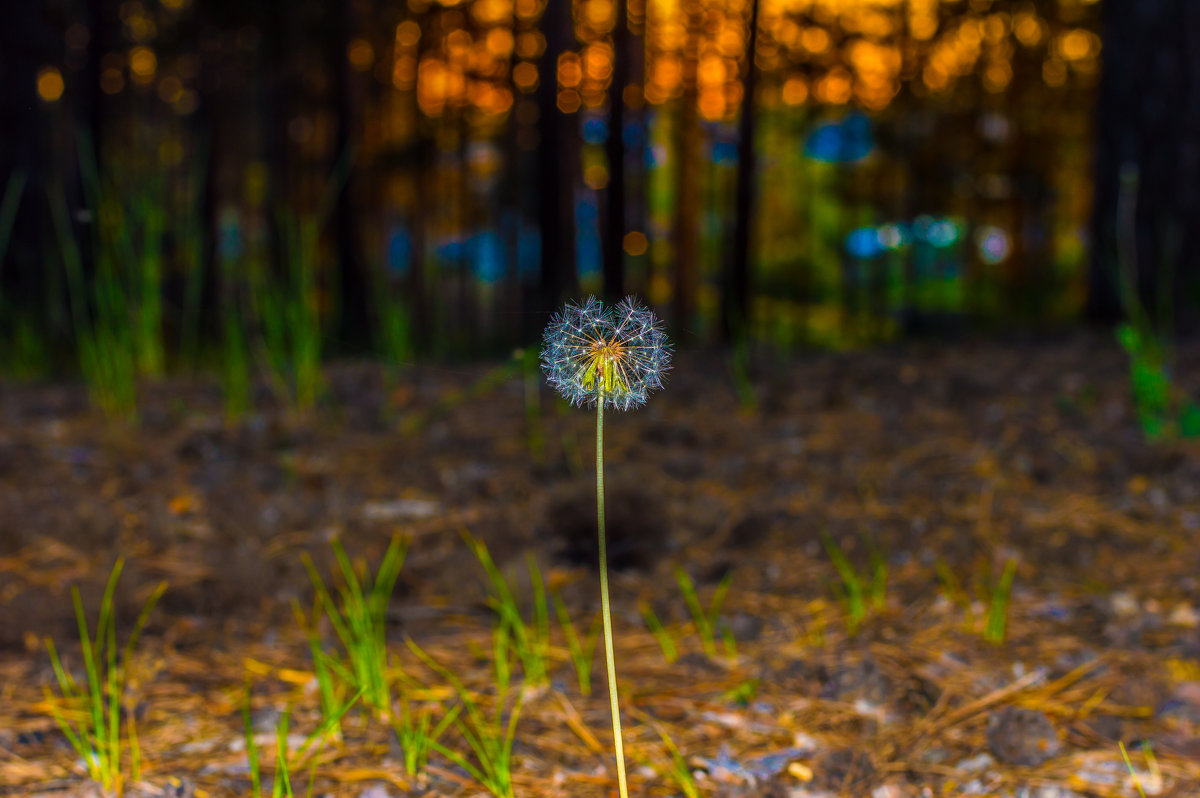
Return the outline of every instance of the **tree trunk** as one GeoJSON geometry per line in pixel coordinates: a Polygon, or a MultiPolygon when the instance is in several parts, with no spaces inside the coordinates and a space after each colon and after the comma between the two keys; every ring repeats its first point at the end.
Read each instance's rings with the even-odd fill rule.
{"type": "Polygon", "coordinates": [[[613,31],[613,68],[609,93],[609,125],[606,145],[609,174],[605,220],[603,256],[604,294],[611,301],[619,300],[625,294],[624,269],[624,241],[626,218],[625,146],[624,129],[624,89],[628,82],[629,32],[626,16],[626,0],[616,0],[616,18],[613,31]]]}
{"type": "MultiPolygon", "coordinates": [[[[567,121],[557,107],[557,64],[559,55],[568,50],[574,37],[570,2],[548,2],[542,18],[542,30],[546,40],[546,47],[538,67],[539,83],[536,94],[539,113],[538,184],[535,188],[538,204],[538,215],[541,244],[541,268],[539,294],[534,310],[549,313],[564,294],[573,288],[576,281],[574,250],[574,202],[570,164],[569,133],[565,130],[567,121]]],[[[533,327],[538,331],[544,326],[545,318],[528,317],[533,327]]]]}
{"type": "Polygon", "coordinates": [[[722,294],[722,334],[726,343],[741,338],[745,333],[749,318],[749,298],[751,259],[751,233],[753,224],[756,189],[756,123],[755,96],[757,77],[755,58],[758,30],[759,0],[751,0],[748,28],[745,72],[739,122],[738,163],[733,251],[722,294]]]}
{"type": "Polygon", "coordinates": [[[1093,321],[1111,323],[1125,312],[1118,287],[1117,270],[1137,271],[1136,294],[1151,319],[1164,322],[1163,314],[1189,312],[1194,323],[1198,274],[1194,266],[1189,273],[1183,268],[1194,261],[1200,242],[1200,58],[1200,5],[1192,0],[1108,0],[1104,6],[1104,60],[1096,122],[1097,129],[1092,261],[1086,315],[1093,321]],[[1122,201],[1137,204],[1129,241],[1119,240],[1117,216],[1122,201]],[[1132,258],[1117,257],[1122,248],[1133,254],[1132,258]]]}
{"type": "Polygon", "coordinates": [[[674,235],[673,313],[677,339],[683,341],[687,339],[695,307],[698,288],[698,228],[699,198],[698,171],[699,149],[698,93],[697,74],[699,51],[699,13],[689,7],[687,14],[687,30],[684,48],[683,90],[676,134],[676,177],[674,235]]]}
{"type": "Polygon", "coordinates": [[[45,182],[48,178],[49,119],[44,104],[37,96],[38,65],[52,62],[51,32],[39,3],[17,3],[8,9],[4,23],[0,25],[0,50],[4,55],[4,68],[0,70],[0,177],[0,195],[6,190],[16,175],[23,174],[26,181],[6,252],[0,263],[0,306],[28,306],[44,297],[42,243],[49,240],[46,222],[48,218],[45,182]]]}
{"type": "MultiPolygon", "coordinates": [[[[353,165],[336,196],[332,222],[340,287],[338,312],[337,341],[341,348],[356,352],[367,351],[371,342],[371,309],[368,302],[368,276],[364,269],[355,203],[357,188],[354,176],[353,165]]],[[[343,158],[352,157],[352,150],[360,139],[352,104],[354,94],[346,49],[351,36],[352,4],[333,3],[328,6],[326,37],[326,55],[334,88],[334,111],[336,115],[336,131],[333,152],[334,169],[340,169],[343,158]]]]}

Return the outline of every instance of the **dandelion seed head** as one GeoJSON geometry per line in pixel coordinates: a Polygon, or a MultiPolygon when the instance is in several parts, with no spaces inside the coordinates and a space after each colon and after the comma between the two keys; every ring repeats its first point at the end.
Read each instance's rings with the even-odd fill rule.
{"type": "Polygon", "coordinates": [[[593,407],[600,401],[606,409],[627,410],[644,404],[650,392],[663,387],[662,379],[670,364],[670,345],[657,317],[631,296],[608,308],[593,296],[581,304],[568,303],[546,328],[541,359],[547,382],[574,405],[593,407]]]}

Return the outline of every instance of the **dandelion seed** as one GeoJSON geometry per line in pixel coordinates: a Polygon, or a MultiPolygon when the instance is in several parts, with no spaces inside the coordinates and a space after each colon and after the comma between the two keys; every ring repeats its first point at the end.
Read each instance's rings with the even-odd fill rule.
{"type": "Polygon", "coordinates": [[[650,391],[663,388],[662,379],[670,364],[671,350],[658,318],[631,296],[608,308],[593,296],[580,305],[569,304],[553,318],[544,335],[545,346],[541,358],[548,382],[575,406],[595,407],[599,403],[610,409],[627,410],[644,404],[650,391]]]}

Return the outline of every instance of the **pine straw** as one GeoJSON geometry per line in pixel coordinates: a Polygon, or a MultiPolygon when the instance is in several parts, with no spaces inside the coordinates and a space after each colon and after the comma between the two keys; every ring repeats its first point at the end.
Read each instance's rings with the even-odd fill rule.
{"type": "MultiPolygon", "coordinates": [[[[993,796],[1043,784],[1098,798],[1136,796],[1116,743],[1089,722],[1118,723],[1124,741],[1151,741],[1164,795],[1200,795],[1200,730],[1159,710],[1171,694],[1200,682],[1194,627],[1170,614],[1195,603],[1199,537],[1181,519],[1200,510],[1194,498],[1163,508],[1153,494],[1157,479],[1186,483],[1196,444],[1151,449],[1136,442],[1120,353],[1088,341],[1030,352],[1008,348],[830,359],[805,364],[763,391],[760,415],[739,415],[730,395],[713,390],[712,363],[682,364],[656,408],[613,424],[610,460],[615,477],[637,464],[677,535],[658,563],[615,576],[617,663],[634,795],[673,795],[680,791],[639,763],[670,764],[661,728],[697,770],[706,796],[785,795],[794,788],[847,796],[954,795],[975,779],[993,796]],[[669,575],[681,563],[701,574],[732,569],[735,579],[722,613],[762,619],[762,636],[738,643],[736,660],[704,658],[669,575]],[[860,529],[876,533],[890,557],[886,604],[851,637],[827,584],[837,578],[818,541],[826,526],[861,569],[865,557],[853,544],[860,529]],[[964,581],[982,569],[995,577],[1010,555],[1020,562],[1004,645],[986,644],[958,606],[940,597],[933,559],[943,557],[964,581]],[[971,771],[964,763],[988,750],[987,718],[1007,705],[1044,711],[1062,737],[1063,752],[1036,768],[992,763],[971,771]],[[714,764],[724,747],[735,762],[796,748],[791,768],[756,788],[725,783],[714,764]],[[681,658],[670,666],[637,617],[640,601],[652,602],[678,638],[681,658]],[[1055,403],[1074,371],[1095,388],[1097,409],[1056,415],[1055,403]],[[743,520],[767,529],[753,546],[740,540],[743,520]],[[743,707],[729,694],[755,679],[758,693],[743,707]],[[944,387],[965,382],[965,400],[944,387]],[[1114,609],[1121,592],[1129,613],[1114,609]]],[[[62,605],[52,616],[70,619],[67,585],[102,580],[113,554],[87,537],[102,529],[135,570],[119,598],[133,607],[161,577],[172,584],[134,658],[131,674],[146,779],[131,794],[245,796],[248,782],[239,705],[250,677],[256,710],[294,708],[294,730],[302,735],[317,726],[319,701],[305,639],[290,620],[289,597],[308,599],[298,549],[319,550],[326,527],[356,524],[359,544],[389,540],[392,527],[336,502],[403,497],[440,500],[437,514],[403,522],[413,542],[393,607],[399,618],[390,650],[406,671],[430,686],[420,697],[451,699],[438,678],[415,662],[400,637],[406,633],[483,697],[491,695],[489,616],[479,610],[485,582],[457,535],[463,525],[487,540],[500,565],[522,562],[521,547],[550,548],[534,536],[542,493],[522,445],[523,399],[519,391],[467,401],[426,437],[380,436],[375,427],[285,432],[286,463],[270,438],[234,456],[287,473],[295,488],[258,488],[251,470],[216,474],[216,489],[194,497],[189,468],[174,463],[196,429],[185,426],[114,449],[94,444],[96,463],[80,478],[64,456],[47,454],[1,474],[0,527],[35,529],[0,559],[0,606],[62,605]],[[265,587],[231,608],[193,610],[185,603],[219,590],[231,537],[247,544],[265,587]],[[475,495],[456,488],[438,496],[435,475],[480,460],[497,463],[497,476],[475,495]],[[255,538],[245,531],[269,500],[286,515],[273,533],[255,538]],[[124,465],[143,457],[166,475],[140,484],[124,465]]],[[[608,796],[616,790],[607,699],[597,661],[592,696],[579,696],[564,642],[555,628],[553,688],[527,693],[517,733],[514,779],[518,796],[608,796]]],[[[80,767],[46,712],[43,686],[54,684],[41,635],[51,630],[69,662],[79,663],[69,624],[53,626],[44,611],[23,648],[0,649],[0,795],[86,795],[80,767]]],[[[320,753],[317,792],[355,798],[372,784],[409,790],[389,728],[355,710],[343,723],[344,739],[320,753]]],[[[98,438],[93,418],[68,419],[47,443],[39,427],[0,428],[0,449],[56,452],[98,438]]],[[[547,582],[565,595],[577,623],[591,620],[596,590],[591,572],[547,566],[547,582]]],[[[586,449],[588,420],[545,413],[547,460],[562,463],[570,436],[586,449]]],[[[475,796],[481,788],[438,755],[432,756],[426,795],[475,796]]],[[[239,452],[240,438],[200,429],[226,451],[239,452]]],[[[696,577],[705,600],[717,579],[696,577]]],[[[1146,769],[1140,750],[1130,745],[1134,765],[1146,769]]],[[[467,751],[453,731],[444,741],[467,751]]],[[[21,631],[0,629],[11,645],[21,631]]]]}
{"type": "MultiPolygon", "coordinates": [[[[1123,704],[1110,696],[1130,678],[1163,679],[1162,664],[1149,652],[1114,650],[1059,674],[1035,668],[1014,676],[1012,662],[1061,662],[1087,648],[1069,634],[1046,636],[1030,600],[1015,599],[1008,644],[993,648],[963,629],[961,616],[934,601],[915,612],[892,601],[883,613],[870,617],[856,638],[848,638],[833,606],[815,606],[829,618],[822,646],[804,645],[814,602],[743,590],[731,596],[732,610],[780,620],[757,642],[740,644],[737,660],[704,660],[694,633],[680,640],[684,658],[667,666],[652,635],[638,628],[619,628],[618,663],[632,761],[670,762],[653,722],[698,766],[725,746],[740,761],[795,745],[815,751],[795,757],[826,791],[862,796],[881,783],[903,785],[902,795],[918,794],[917,785],[932,785],[937,794],[971,778],[950,764],[988,749],[984,733],[988,713],[1007,704],[1041,710],[1067,733],[1066,753],[1037,768],[989,766],[987,785],[993,794],[1023,786],[1052,785],[1103,798],[1132,795],[1126,778],[1109,785],[1083,782],[1078,774],[1120,762],[1115,743],[1083,732],[1079,722],[1100,714],[1128,718],[1153,735],[1153,706],[1123,704]],[[869,658],[892,686],[918,676],[941,694],[925,712],[902,712],[892,702],[870,707],[819,695],[811,681],[783,676],[790,661],[834,668],[869,658]],[[828,784],[822,773],[822,753],[844,748],[865,754],[873,772],[843,774],[842,784],[828,784]],[[750,708],[734,705],[724,696],[749,678],[762,678],[759,692],[750,708]],[[933,761],[926,755],[935,749],[951,753],[933,761]]],[[[308,731],[319,721],[314,675],[307,668],[304,639],[294,630],[247,627],[215,633],[185,619],[142,645],[131,671],[132,691],[144,713],[138,718],[146,775],[133,794],[157,794],[175,778],[199,796],[239,795],[246,789],[238,702],[247,676],[255,678],[257,708],[296,705],[295,730],[308,731]]],[[[578,696],[566,651],[554,648],[556,689],[529,690],[519,726],[515,780],[518,796],[607,796],[615,788],[604,693],[578,696]]],[[[9,730],[0,751],[0,780],[5,794],[79,794],[78,766],[57,738],[38,685],[46,679],[42,650],[0,665],[0,727],[9,730]],[[42,743],[15,747],[15,735],[40,735],[42,743]]],[[[410,789],[385,726],[357,713],[345,723],[345,741],[327,747],[319,757],[319,791],[336,796],[357,796],[368,784],[383,783],[401,791],[410,789]]],[[[422,644],[490,702],[489,664],[468,652],[489,650],[488,628],[466,620],[422,644]]],[[[1185,785],[1200,784],[1200,762],[1162,747],[1155,751],[1167,794],[1188,795],[1185,785]]],[[[479,787],[436,756],[429,770],[431,795],[474,795],[479,787]]],[[[634,794],[674,795],[671,785],[634,767],[634,794]]],[[[392,652],[408,673],[434,684],[437,680],[395,644],[392,652]]],[[[706,794],[727,790],[731,790],[711,779],[700,783],[706,794]]],[[[446,690],[430,690],[419,698],[448,697],[446,690]]],[[[803,786],[796,777],[784,774],[779,783],[803,786]]],[[[891,586],[892,596],[909,592],[903,583],[891,586]]]]}

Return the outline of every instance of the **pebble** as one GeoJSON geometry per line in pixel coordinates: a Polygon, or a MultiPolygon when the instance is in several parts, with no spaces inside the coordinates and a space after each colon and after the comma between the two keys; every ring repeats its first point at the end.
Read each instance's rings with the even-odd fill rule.
{"type": "Polygon", "coordinates": [[[1081,798],[1080,794],[1073,791],[1067,788],[1053,785],[1039,785],[1030,787],[1019,787],[1014,794],[1014,798],[1081,798]]]}
{"type": "Polygon", "coordinates": [[[995,764],[995,760],[989,753],[983,752],[972,757],[959,761],[954,767],[958,770],[966,772],[976,772],[985,770],[991,767],[995,764]]]}
{"type": "Polygon", "coordinates": [[[384,785],[376,784],[368,787],[359,793],[359,798],[392,798],[392,794],[384,785]]]}
{"type": "Polygon", "coordinates": [[[1010,706],[991,713],[988,719],[986,734],[989,750],[999,761],[1009,764],[1024,766],[1038,766],[1059,754],[1062,747],[1057,731],[1047,716],[1041,711],[1010,706]]]}
{"type": "Polygon", "coordinates": [[[362,511],[364,518],[369,521],[386,522],[426,518],[436,515],[441,508],[436,501],[417,499],[397,499],[399,500],[369,502],[364,505],[362,511]]]}

